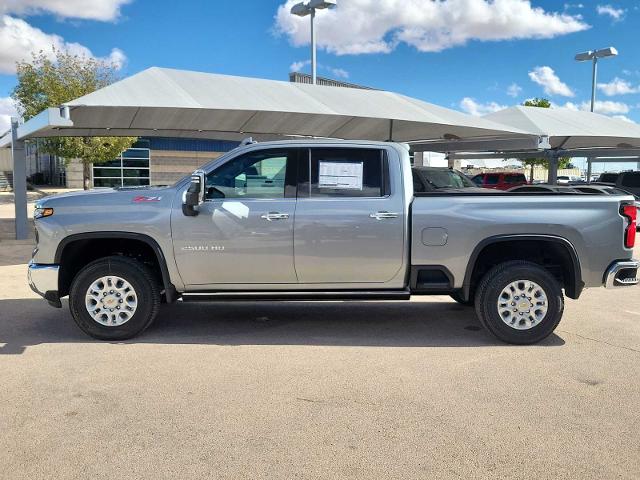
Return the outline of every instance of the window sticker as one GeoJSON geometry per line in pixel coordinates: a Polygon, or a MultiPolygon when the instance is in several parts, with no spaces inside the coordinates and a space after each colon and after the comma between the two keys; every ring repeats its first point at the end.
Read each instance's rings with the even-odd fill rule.
{"type": "Polygon", "coordinates": [[[352,163],[319,161],[319,177],[318,188],[325,188],[351,190],[362,190],[363,186],[363,162],[354,162],[352,163]]]}

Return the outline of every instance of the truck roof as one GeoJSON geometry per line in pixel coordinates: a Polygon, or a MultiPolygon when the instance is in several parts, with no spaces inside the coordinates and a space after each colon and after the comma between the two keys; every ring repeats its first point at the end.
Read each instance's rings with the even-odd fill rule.
{"type": "Polygon", "coordinates": [[[372,146],[377,147],[393,145],[409,150],[409,144],[384,141],[360,140],[351,140],[328,138],[298,138],[294,139],[287,139],[248,143],[240,147],[249,146],[279,146],[284,145],[333,144],[367,146],[372,146]]]}

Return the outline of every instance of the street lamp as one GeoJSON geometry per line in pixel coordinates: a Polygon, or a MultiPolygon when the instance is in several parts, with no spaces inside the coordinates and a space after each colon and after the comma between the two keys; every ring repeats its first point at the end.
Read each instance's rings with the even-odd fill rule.
{"type": "Polygon", "coordinates": [[[317,9],[322,9],[333,8],[337,5],[337,0],[310,0],[307,2],[302,2],[295,5],[291,8],[291,14],[303,17],[310,15],[311,19],[311,56],[312,78],[312,82],[315,86],[317,82],[316,51],[316,37],[314,25],[315,14],[317,9]]]}
{"type": "Polygon", "coordinates": [[[592,84],[591,107],[591,112],[594,111],[596,92],[597,70],[597,62],[599,58],[604,58],[618,55],[618,51],[613,47],[608,47],[608,48],[580,53],[575,56],[576,61],[593,61],[592,74],[592,84]]]}
{"type": "MultiPolygon", "coordinates": [[[[608,47],[608,48],[584,52],[580,53],[575,56],[576,61],[582,62],[592,60],[592,83],[591,102],[590,111],[594,113],[596,94],[597,70],[597,63],[599,58],[613,57],[618,55],[617,49],[613,47],[608,47]]],[[[592,159],[590,156],[587,160],[587,182],[591,183],[592,169],[592,159]]]]}

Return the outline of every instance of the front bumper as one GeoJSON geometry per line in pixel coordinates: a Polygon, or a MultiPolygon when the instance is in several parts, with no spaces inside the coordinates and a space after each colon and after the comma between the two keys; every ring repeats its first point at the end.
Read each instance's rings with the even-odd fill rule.
{"type": "Polygon", "coordinates": [[[626,261],[616,261],[610,266],[605,274],[604,284],[606,288],[613,288],[637,285],[640,281],[638,278],[638,270],[640,267],[640,261],[636,260],[630,260],[626,261]]]}
{"type": "Polygon", "coordinates": [[[32,290],[47,300],[53,306],[61,309],[61,304],[58,292],[58,285],[59,265],[41,264],[37,264],[31,261],[28,266],[28,278],[29,284],[32,290]]]}

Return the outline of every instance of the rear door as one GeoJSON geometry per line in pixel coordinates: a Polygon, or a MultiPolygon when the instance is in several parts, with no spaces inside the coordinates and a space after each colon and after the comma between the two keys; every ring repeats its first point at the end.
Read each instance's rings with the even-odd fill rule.
{"type": "Polygon", "coordinates": [[[400,175],[400,159],[383,148],[313,148],[308,151],[308,158],[299,164],[300,171],[294,233],[295,268],[300,284],[380,284],[380,288],[389,288],[404,265],[405,225],[404,200],[400,175]]]}

